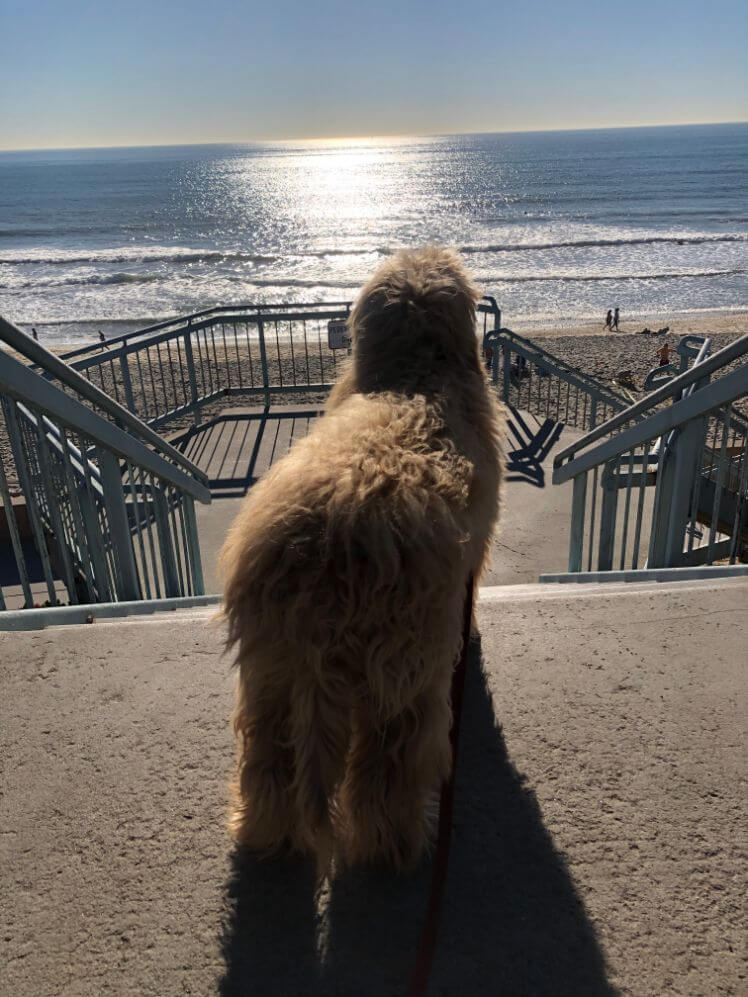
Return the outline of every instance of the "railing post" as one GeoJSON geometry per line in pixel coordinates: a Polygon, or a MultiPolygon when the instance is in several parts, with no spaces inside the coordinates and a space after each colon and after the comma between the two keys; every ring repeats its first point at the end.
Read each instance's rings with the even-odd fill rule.
{"type": "Polygon", "coordinates": [[[172,537],[169,525],[167,500],[163,491],[159,488],[154,488],[153,493],[154,516],[156,524],[161,564],[163,574],[165,597],[177,597],[182,595],[173,546],[176,541],[172,537]]]}
{"type": "Polygon", "coordinates": [[[11,399],[2,398],[3,410],[21,488],[26,500],[26,507],[34,541],[41,560],[50,604],[58,605],[48,548],[46,542],[37,495],[31,473],[27,451],[23,444],[21,431],[18,421],[16,410],[17,402],[11,399]]]}
{"type": "Polygon", "coordinates": [[[671,456],[672,470],[672,489],[669,508],[664,509],[658,519],[657,527],[666,529],[663,548],[658,542],[656,551],[662,555],[663,567],[677,567],[682,563],[684,542],[696,475],[701,473],[700,460],[706,438],[707,428],[707,420],[700,418],[687,423],[680,431],[674,443],[674,452],[671,456]]]}
{"type": "MultiPolygon", "coordinates": [[[[24,608],[33,607],[33,598],[30,586],[24,553],[22,545],[14,508],[12,502],[2,459],[0,459],[0,496],[4,510],[13,551],[24,597],[24,608]]],[[[0,587],[0,600],[2,600],[2,592],[0,587]]]]}
{"type": "Polygon", "coordinates": [[[603,492],[600,519],[600,538],[598,548],[598,571],[608,571],[612,569],[614,548],[618,493],[614,464],[612,463],[606,466],[602,478],[603,492]]]}
{"type": "Polygon", "coordinates": [[[192,578],[193,594],[198,595],[204,594],[204,582],[198,533],[194,505],[193,496],[185,494],[182,499],[183,503],[184,515],[188,546],[187,556],[189,560],[192,578]]]}
{"type": "Polygon", "coordinates": [[[194,360],[194,356],[191,339],[191,325],[189,324],[184,336],[184,347],[190,390],[190,402],[193,412],[193,424],[198,425],[200,421],[198,402],[198,392],[194,360]]]}
{"type": "Polygon", "coordinates": [[[509,341],[505,340],[502,347],[503,359],[503,400],[505,404],[509,405],[509,398],[511,379],[511,360],[509,346],[509,341]]]}
{"type": "Polygon", "coordinates": [[[123,384],[123,388],[126,405],[128,409],[131,413],[136,414],[132,385],[127,354],[124,352],[126,347],[122,346],[120,353],[120,364],[123,384]]]}
{"type": "Polygon", "coordinates": [[[101,479],[114,560],[117,577],[118,601],[140,600],[141,596],[140,586],[136,565],[121,473],[118,460],[112,452],[102,447],[97,447],[101,479]]]}
{"type": "Polygon", "coordinates": [[[258,332],[262,371],[262,375],[265,404],[266,406],[270,404],[269,375],[267,361],[266,346],[264,336],[264,323],[258,315],[258,332]]]}
{"type": "Polygon", "coordinates": [[[587,472],[584,472],[573,479],[573,492],[570,535],[569,563],[568,572],[580,572],[582,567],[585,508],[586,500],[587,472]]]}

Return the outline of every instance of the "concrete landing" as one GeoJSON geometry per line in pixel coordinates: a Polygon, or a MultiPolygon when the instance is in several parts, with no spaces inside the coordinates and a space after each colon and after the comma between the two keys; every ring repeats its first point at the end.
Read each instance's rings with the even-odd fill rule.
{"type": "MultiPolygon", "coordinates": [[[[516,586],[484,591],[478,614],[482,636],[470,661],[458,771],[453,843],[431,994],[561,997],[745,994],[744,758],[748,581],[648,586],[516,586]]],[[[229,662],[220,656],[221,631],[201,612],[0,636],[2,811],[0,822],[0,992],[18,997],[57,995],[252,995],[256,997],[379,997],[404,994],[416,952],[431,878],[427,867],[405,880],[376,873],[345,874],[316,897],[309,865],[298,859],[259,860],[235,854],[223,829],[226,785],[234,754],[228,720],[233,695],[229,662]]]]}
{"type": "MultiPolygon", "coordinates": [[[[220,591],[216,560],[230,524],[236,515],[246,492],[270,466],[287,453],[294,441],[308,432],[318,409],[295,406],[273,406],[267,413],[260,407],[226,410],[216,421],[201,427],[179,446],[210,478],[213,501],[210,506],[197,505],[196,510],[207,593],[220,591]]],[[[565,427],[560,438],[541,462],[509,463],[505,480],[500,533],[495,542],[491,565],[483,580],[486,585],[535,583],[542,572],[562,572],[568,568],[568,545],[572,485],[553,486],[551,482],[554,455],[581,434],[565,427]]],[[[539,421],[525,412],[512,417],[519,434],[509,436],[510,449],[519,446],[521,440],[539,429],[539,421]]]]}

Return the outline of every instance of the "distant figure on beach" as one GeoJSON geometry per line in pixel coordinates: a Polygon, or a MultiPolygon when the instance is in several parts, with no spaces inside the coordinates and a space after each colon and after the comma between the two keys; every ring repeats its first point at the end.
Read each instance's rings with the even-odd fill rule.
{"type": "Polygon", "coordinates": [[[32,336],[34,340],[38,342],[38,335],[37,331],[35,327],[32,327],[32,336]]]}
{"type": "Polygon", "coordinates": [[[606,316],[605,325],[605,329],[610,329],[612,326],[613,317],[613,313],[611,309],[608,309],[606,316]]]}
{"type": "Polygon", "coordinates": [[[619,307],[615,307],[614,313],[612,327],[615,331],[619,331],[619,307]]]}
{"type": "Polygon", "coordinates": [[[100,329],[98,332],[98,338],[101,345],[99,349],[104,349],[107,345],[107,341],[105,336],[100,329]]]}
{"type": "Polygon", "coordinates": [[[663,366],[667,365],[670,361],[670,349],[669,345],[666,341],[661,348],[657,351],[657,355],[659,362],[659,366],[663,366]]]}

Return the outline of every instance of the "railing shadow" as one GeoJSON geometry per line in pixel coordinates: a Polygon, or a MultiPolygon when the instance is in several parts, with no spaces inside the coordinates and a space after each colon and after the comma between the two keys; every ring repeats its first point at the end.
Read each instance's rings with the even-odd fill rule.
{"type": "MultiPolygon", "coordinates": [[[[481,667],[479,642],[472,645],[465,692],[465,713],[458,766],[455,823],[446,892],[430,992],[448,994],[531,994],[535,997],[612,997],[616,992],[607,981],[604,958],[594,930],[564,862],[546,828],[535,796],[509,759],[481,667]]],[[[342,872],[318,905],[310,865],[291,859],[258,860],[236,853],[228,893],[230,911],[222,937],[225,971],[220,987],[221,996],[280,994],[290,997],[355,994],[364,997],[404,994],[416,959],[430,887],[430,869],[427,864],[409,877],[398,878],[381,870],[342,872]]]]}
{"type": "Polygon", "coordinates": [[[243,497],[248,490],[290,447],[293,441],[306,434],[320,411],[316,408],[277,410],[267,407],[248,412],[228,411],[184,433],[176,444],[208,477],[212,499],[243,497]]]}
{"type": "Polygon", "coordinates": [[[510,405],[511,418],[507,420],[508,431],[518,444],[518,448],[508,451],[506,469],[507,481],[521,481],[541,488],[545,488],[545,471],[543,465],[551,450],[560,437],[564,424],[547,418],[535,432],[529,427],[518,410],[510,405]]]}

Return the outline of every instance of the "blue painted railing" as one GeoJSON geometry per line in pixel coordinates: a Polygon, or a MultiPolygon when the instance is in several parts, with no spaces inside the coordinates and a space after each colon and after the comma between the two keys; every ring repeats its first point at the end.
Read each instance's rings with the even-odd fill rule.
{"type": "MultiPolygon", "coordinates": [[[[204,406],[229,397],[260,398],[266,403],[279,394],[327,393],[339,375],[347,351],[334,348],[328,338],[328,322],[343,321],[350,315],[351,302],[318,304],[244,305],[210,309],[108,340],[105,349],[98,343],[66,353],[63,357],[73,368],[153,428],[192,422],[204,406]]],[[[484,335],[500,324],[500,312],[494,298],[484,297],[478,306],[479,335],[484,335]]]]}
{"type": "Polygon", "coordinates": [[[0,610],[45,604],[90,603],[199,595],[204,591],[194,501],[211,502],[205,476],[183,455],[132,414],[15,327],[0,318],[0,341],[11,349],[0,349],[0,503],[0,610]]]}
{"type": "Polygon", "coordinates": [[[748,336],[744,336],[712,356],[700,349],[696,364],[559,452],[554,461],[553,483],[573,482],[569,564],[569,572],[697,566],[748,559],[748,429],[745,413],[748,401],[748,336]]]}

